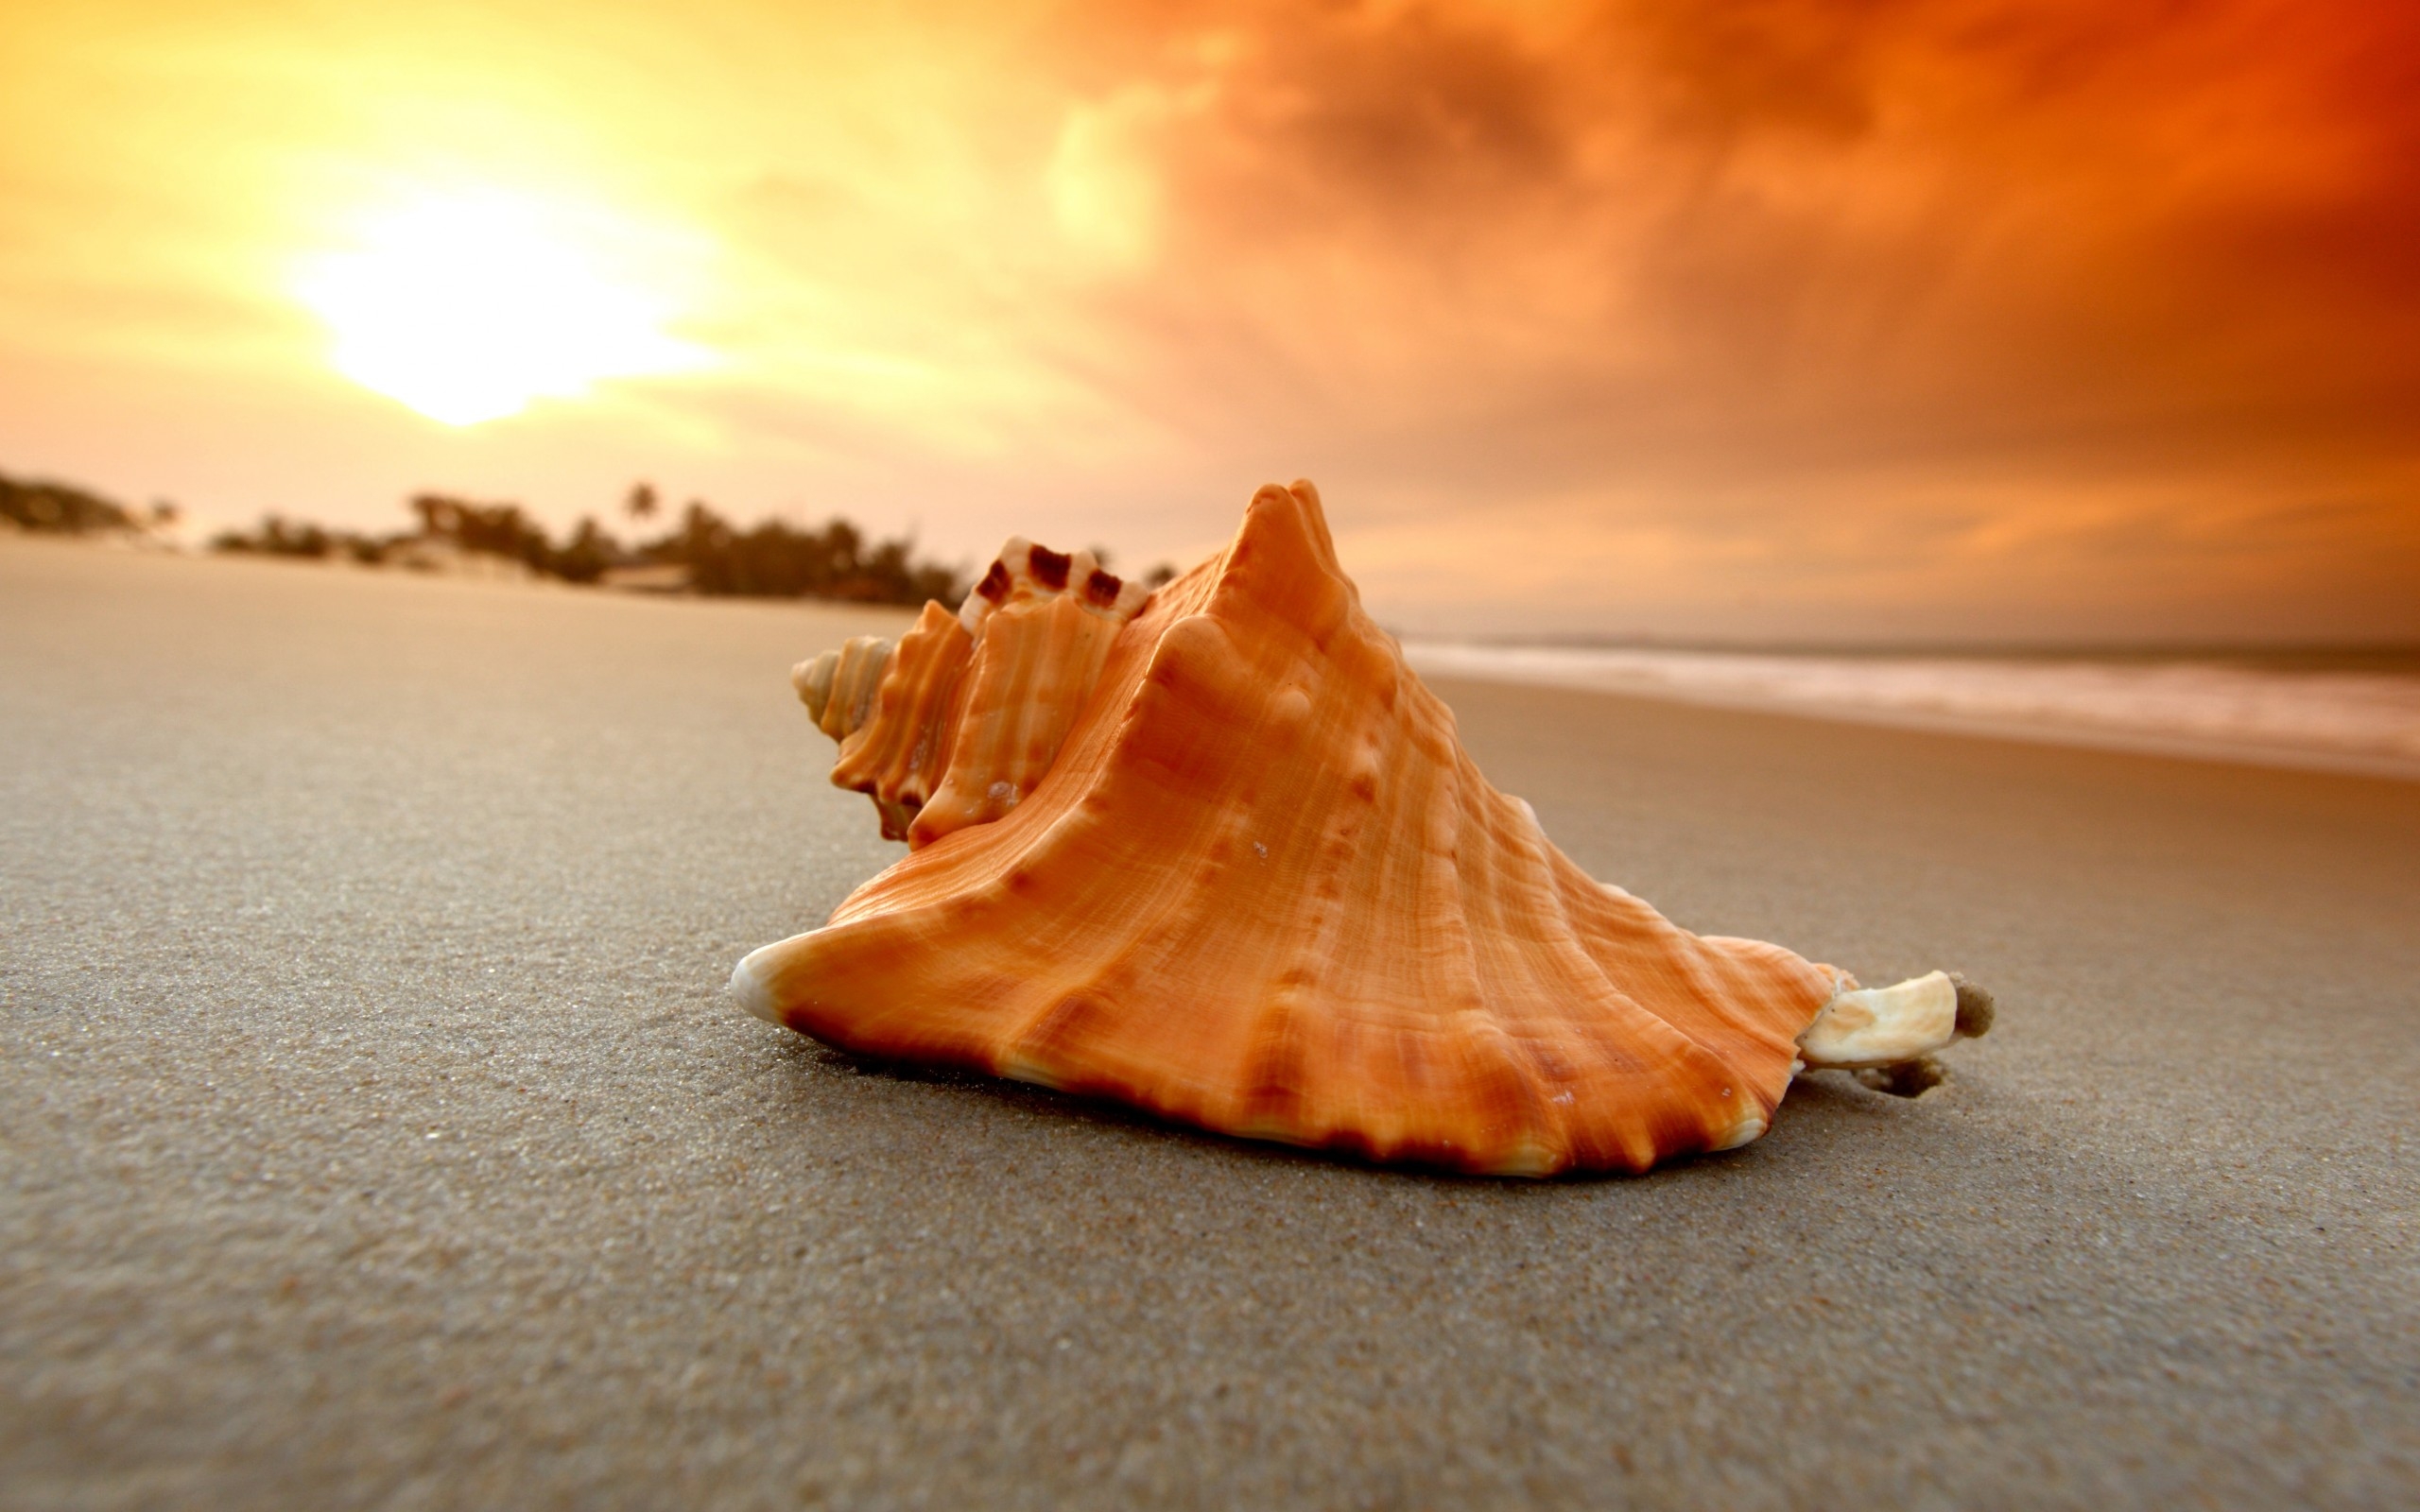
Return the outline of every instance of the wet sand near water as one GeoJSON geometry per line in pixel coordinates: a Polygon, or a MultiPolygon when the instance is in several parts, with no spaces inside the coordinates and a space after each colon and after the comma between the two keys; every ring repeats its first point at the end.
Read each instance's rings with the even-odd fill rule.
{"type": "Polygon", "coordinates": [[[1540,689],[1440,682],[1478,760],[1579,862],[1700,930],[1767,936],[1883,983],[1939,964],[1997,989],[2001,1027],[1955,1052],[1956,1081],[1914,1102],[1810,1077],[1755,1145],[1639,1178],[1525,1183],[1386,1172],[1196,1134],[1035,1090],[865,1067],[734,1012],[720,986],[747,949],[810,925],[892,856],[864,799],[824,785],[831,751],[792,703],[783,675],[795,658],[902,613],[673,601],[0,541],[0,1504],[48,1507],[1175,1506],[2391,1504],[2420,1501],[2420,784],[2005,743],[1540,689]]]}

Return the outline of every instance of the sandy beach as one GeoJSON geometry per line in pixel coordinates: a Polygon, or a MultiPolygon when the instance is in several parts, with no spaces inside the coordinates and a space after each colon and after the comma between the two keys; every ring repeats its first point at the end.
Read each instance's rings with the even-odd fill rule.
{"type": "Polygon", "coordinates": [[[480,1507],[2374,1506],[2420,1503],[2420,784],[1882,729],[1543,688],[1439,681],[1478,762],[1576,860],[1699,930],[1771,937],[1877,982],[1949,966],[1997,990],[2001,1027],[1955,1052],[1952,1084],[1908,1102],[1830,1076],[1801,1081],[1760,1143],[1641,1178],[1525,1183],[1390,1172],[1203,1136],[1029,1089],[864,1067],[734,1011],[721,988],[742,953],[806,927],[895,855],[787,694],[789,662],[900,612],[642,598],[0,541],[0,1503],[9,1507],[480,1507]]]}

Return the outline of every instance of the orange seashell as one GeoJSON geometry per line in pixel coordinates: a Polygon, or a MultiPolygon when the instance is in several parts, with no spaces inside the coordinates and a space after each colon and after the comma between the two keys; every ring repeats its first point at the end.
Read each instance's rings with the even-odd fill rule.
{"type": "Polygon", "coordinates": [[[1018,537],[1011,537],[959,610],[960,622],[971,634],[981,634],[985,618],[998,610],[1063,595],[1080,607],[1121,623],[1131,619],[1150,594],[1142,584],[1126,582],[1106,572],[1093,553],[1087,550],[1064,556],[1018,537]]]}
{"type": "Polygon", "coordinates": [[[925,846],[957,830],[995,820],[1018,805],[1047,774],[1095,684],[1125,622],[1086,610],[1065,595],[1013,604],[987,617],[941,786],[910,828],[910,846],[925,846]]]}
{"type": "MultiPolygon", "coordinates": [[[[936,602],[927,602],[918,621],[890,654],[865,723],[845,734],[832,778],[835,785],[870,794],[874,799],[885,838],[908,839],[910,822],[941,783],[962,706],[959,686],[974,652],[975,642],[957,616],[936,602]]],[[[806,683],[815,682],[815,663],[807,663],[806,683]]]]}
{"type": "Polygon", "coordinates": [[[955,830],[997,818],[1024,799],[1046,774],[1093,688],[1117,633],[1149,597],[1148,590],[1107,574],[1088,550],[1066,556],[1012,537],[957,615],[931,602],[899,644],[863,636],[792,668],[793,685],[821,729],[843,744],[832,782],[873,797],[886,835],[919,848],[955,830]]]}
{"type": "Polygon", "coordinates": [[[869,645],[801,667],[800,692],[823,728],[849,727],[836,780],[894,806],[929,792],[908,829],[912,853],[854,892],[823,928],[757,950],[735,971],[734,994],[759,1016],[857,1052],[958,1066],[1128,1103],[1219,1132],[1498,1175],[1644,1169],[1674,1156],[1734,1147],[1760,1135],[1801,1063],[1866,1067],[1897,1077],[1960,1032],[1980,1032],[1979,995],[1940,974],[1877,991],[1767,942],[1690,935],[1621,888],[1595,882],[1547,840],[1529,806],[1492,788],[1459,745],[1452,714],[1411,673],[1340,567],[1315,490],[1263,488],[1228,550],[1144,601],[1113,578],[1089,599],[1003,554],[959,652],[936,605],[883,663],[878,697],[857,686],[880,653],[869,645]],[[928,758],[942,731],[951,754],[936,783],[928,758]]]}

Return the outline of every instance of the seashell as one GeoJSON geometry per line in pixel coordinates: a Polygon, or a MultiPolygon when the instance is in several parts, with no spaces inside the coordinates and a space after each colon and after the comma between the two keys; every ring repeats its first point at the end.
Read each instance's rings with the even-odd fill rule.
{"type": "MultiPolygon", "coordinates": [[[[937,788],[945,770],[961,704],[958,694],[976,644],[956,616],[938,603],[928,601],[916,624],[894,647],[888,647],[883,675],[858,720],[840,719],[841,750],[831,779],[837,786],[868,793],[873,799],[886,838],[907,839],[913,817],[937,788]]],[[[822,657],[793,674],[812,715],[817,712],[812,693],[821,679],[822,657]]],[[[842,668],[836,662],[831,678],[838,681],[842,668]]],[[[860,660],[870,663],[874,656],[869,651],[860,660]]]]}
{"type": "Polygon", "coordinates": [[[995,610],[1046,598],[1067,595],[1083,608],[1121,624],[1132,619],[1150,594],[1142,584],[1126,582],[1108,573],[1089,549],[1063,556],[1018,537],[1011,537],[959,610],[959,621],[971,635],[981,635],[985,620],[995,610]]]}
{"type": "Polygon", "coordinates": [[[863,636],[792,668],[793,685],[820,728],[842,743],[833,782],[873,797],[886,836],[920,848],[959,828],[995,820],[1022,800],[1046,775],[1087,698],[1119,632],[1150,594],[1106,572],[1089,550],[1065,556],[1011,537],[957,615],[931,602],[897,646],[863,636]]]}
{"type": "Polygon", "coordinates": [[[873,700],[893,650],[891,643],[873,636],[853,637],[838,651],[828,651],[791,669],[793,687],[820,729],[836,739],[844,739],[867,722],[873,709],[873,700]]]}
{"type": "Polygon", "coordinates": [[[1314,489],[1262,488],[1226,551],[1150,595],[1078,575],[1084,563],[1013,540],[956,619],[933,604],[895,650],[855,643],[800,668],[798,688],[821,728],[843,738],[835,782],[868,792],[911,852],[847,898],[822,928],[754,951],[734,971],[733,993],[754,1014],[856,1052],[967,1068],[1132,1105],[1227,1134],[1497,1175],[1646,1169],[1665,1159],[1739,1146],[1763,1132],[1795,1073],[1829,1065],[1922,1082],[1933,1050],[1988,1024],[1988,999],[1940,972],[1882,990],[1764,941],[1689,934],[1623,889],[1592,880],[1546,838],[1530,806],[1491,787],[1460,746],[1452,713],[1411,673],[1341,570],[1314,489]]]}

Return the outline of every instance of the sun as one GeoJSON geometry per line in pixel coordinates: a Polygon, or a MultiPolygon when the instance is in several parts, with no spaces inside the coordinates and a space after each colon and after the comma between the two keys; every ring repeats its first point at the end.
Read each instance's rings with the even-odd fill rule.
{"type": "Polygon", "coordinates": [[[577,399],[601,380],[683,371],[709,365],[712,354],[666,333],[679,302],[670,291],[676,239],[599,210],[496,190],[422,195],[359,218],[342,248],[305,258],[296,268],[291,291],[329,327],[331,366],[350,380],[448,425],[464,426],[513,415],[539,398],[577,399]]]}

